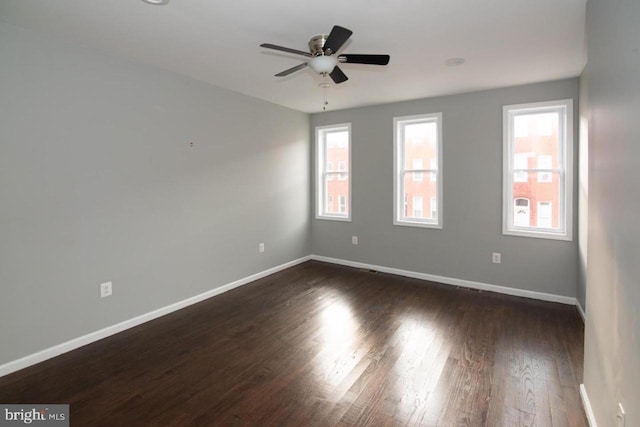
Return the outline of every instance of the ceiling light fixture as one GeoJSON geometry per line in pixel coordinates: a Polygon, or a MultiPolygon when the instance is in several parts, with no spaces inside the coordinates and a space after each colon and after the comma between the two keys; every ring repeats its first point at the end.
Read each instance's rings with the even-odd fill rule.
{"type": "Polygon", "coordinates": [[[458,57],[459,58],[450,58],[445,61],[445,64],[448,66],[458,66],[463,64],[467,61],[465,60],[467,59],[458,57]]]}
{"type": "Polygon", "coordinates": [[[335,56],[320,55],[313,58],[309,63],[310,66],[316,73],[323,74],[331,73],[336,66],[338,62],[338,58],[335,56]]]}
{"type": "Polygon", "coordinates": [[[145,2],[152,5],[165,5],[169,3],[169,0],[142,0],[145,2]]]}

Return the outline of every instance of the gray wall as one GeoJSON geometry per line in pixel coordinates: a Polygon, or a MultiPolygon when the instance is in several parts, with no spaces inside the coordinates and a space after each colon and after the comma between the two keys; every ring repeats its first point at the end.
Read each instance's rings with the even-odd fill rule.
{"type": "Polygon", "coordinates": [[[0,364],[164,306],[305,255],[309,254],[309,119],[307,115],[159,70],[61,41],[54,41],[0,22],[0,272],[0,364]],[[110,280],[114,282],[114,296],[100,300],[99,283],[110,280]],[[267,251],[261,255],[257,251],[258,242],[266,242],[267,251]]]}
{"type": "Polygon", "coordinates": [[[589,213],[587,282],[584,381],[599,427],[616,426],[616,410],[618,402],[622,402],[627,412],[626,426],[640,426],[640,264],[638,260],[640,252],[640,195],[638,163],[640,156],[640,35],[638,24],[640,20],[640,1],[628,1],[590,0],[587,4],[587,30],[588,62],[583,81],[587,86],[589,115],[589,213]]]}
{"type": "MultiPolygon", "coordinates": [[[[314,114],[311,118],[311,136],[315,126],[348,122],[352,123],[352,202],[353,210],[352,223],[312,219],[312,250],[314,254],[437,275],[572,297],[576,296],[577,266],[577,231],[572,242],[502,235],[501,209],[502,203],[502,105],[574,98],[574,112],[578,111],[578,78],[560,81],[406,102],[314,114]],[[393,226],[393,117],[435,112],[443,112],[444,230],[393,226]],[[502,264],[491,264],[491,252],[502,252],[502,264]],[[351,235],[359,235],[359,246],[351,245],[351,235]]],[[[576,196],[574,211],[578,212],[576,196]]]]}

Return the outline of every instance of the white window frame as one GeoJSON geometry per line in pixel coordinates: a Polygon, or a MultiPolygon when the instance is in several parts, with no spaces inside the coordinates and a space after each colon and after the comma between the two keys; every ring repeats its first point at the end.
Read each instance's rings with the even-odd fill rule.
{"type": "Polygon", "coordinates": [[[351,221],[352,215],[352,206],[351,202],[352,188],[351,170],[352,158],[352,140],[351,123],[344,123],[322,126],[315,127],[315,142],[316,148],[315,152],[316,158],[315,157],[316,203],[316,219],[339,221],[351,221]],[[325,169],[326,165],[325,159],[326,147],[324,135],[331,132],[343,132],[347,130],[348,138],[347,144],[348,154],[348,163],[346,171],[334,171],[328,174],[332,176],[343,174],[348,182],[348,197],[346,197],[346,201],[347,213],[331,213],[327,212],[325,204],[325,177],[328,173],[325,169]]]}
{"type": "Polygon", "coordinates": [[[394,225],[442,229],[443,227],[443,184],[442,173],[443,169],[442,134],[443,123],[442,116],[442,112],[425,114],[397,117],[394,118],[394,209],[394,225]],[[410,169],[404,170],[404,144],[402,132],[402,127],[407,124],[421,123],[419,122],[431,122],[436,123],[437,149],[437,170],[430,169],[426,169],[419,171],[425,173],[431,173],[435,174],[437,182],[437,202],[438,214],[436,219],[428,218],[423,219],[407,218],[405,214],[404,193],[404,174],[413,173],[410,169]]]}
{"type": "MultiPolygon", "coordinates": [[[[503,234],[507,235],[571,241],[573,232],[573,147],[574,143],[573,134],[573,99],[512,105],[503,106],[503,234]],[[557,230],[534,227],[522,227],[513,225],[513,181],[514,173],[513,162],[514,130],[512,125],[514,116],[522,114],[542,113],[543,112],[560,112],[559,157],[559,164],[557,168],[543,170],[542,172],[559,173],[560,187],[560,192],[559,196],[560,204],[559,226],[557,230]]],[[[538,172],[538,168],[528,168],[526,172],[538,172]]]]}

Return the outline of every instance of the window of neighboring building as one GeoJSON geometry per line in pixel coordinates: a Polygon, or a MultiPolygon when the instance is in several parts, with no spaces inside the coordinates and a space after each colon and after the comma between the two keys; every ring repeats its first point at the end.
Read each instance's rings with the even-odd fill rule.
{"type": "Polygon", "coordinates": [[[544,155],[538,155],[537,163],[537,167],[539,171],[538,174],[538,182],[544,182],[548,183],[552,182],[552,172],[546,172],[543,170],[551,170],[553,162],[553,155],[544,155]]]}
{"type": "Polygon", "coordinates": [[[572,240],[573,120],[572,100],[504,106],[504,116],[503,225],[503,234],[566,240],[572,240]]]}
{"type": "Polygon", "coordinates": [[[403,204],[403,208],[404,216],[408,216],[408,198],[406,194],[404,196],[403,204]]]}
{"type": "Polygon", "coordinates": [[[552,228],[552,202],[538,202],[537,209],[537,226],[543,228],[552,228]]]}
{"type": "MultiPolygon", "coordinates": [[[[432,158],[431,160],[430,158],[430,169],[433,170],[438,170],[437,159],[432,158]]],[[[432,182],[436,182],[437,178],[437,175],[433,173],[430,173],[430,181],[432,182]]]]}
{"type": "Polygon", "coordinates": [[[394,118],[394,224],[436,228],[442,228],[442,113],[429,114],[394,118]],[[431,210],[425,213],[424,201],[429,201],[433,199],[437,202],[430,205],[431,210]],[[424,174],[429,174],[430,179],[423,179],[424,174]],[[424,168],[428,163],[429,169],[424,168]]]}
{"type": "Polygon", "coordinates": [[[514,182],[528,182],[528,174],[526,170],[528,169],[528,153],[519,153],[514,156],[514,182]]]}
{"type": "Polygon", "coordinates": [[[350,221],[351,217],[350,204],[351,184],[350,175],[351,124],[340,124],[320,127],[316,127],[316,218],[335,220],[350,221]],[[334,206],[333,200],[338,200],[337,206],[334,206]],[[338,165],[337,171],[333,169],[333,165],[338,165]]]}
{"type": "Polygon", "coordinates": [[[344,195],[340,195],[339,198],[339,213],[343,214],[346,213],[346,198],[344,195]]]}
{"type": "Polygon", "coordinates": [[[431,197],[430,203],[431,211],[431,216],[430,214],[431,219],[437,219],[437,198],[435,197],[431,197]]]}
{"type": "Polygon", "coordinates": [[[412,162],[412,166],[413,170],[418,170],[421,172],[414,172],[413,175],[413,180],[417,182],[422,181],[423,179],[423,174],[422,170],[424,166],[423,165],[423,160],[421,159],[413,159],[412,162]]]}
{"type": "MultiPolygon", "coordinates": [[[[338,164],[338,171],[342,172],[345,171],[346,171],[346,165],[345,161],[339,161],[338,164]]],[[[338,179],[343,181],[346,180],[347,176],[347,174],[345,173],[341,173],[338,175],[338,179]]]]}
{"type": "Polygon", "coordinates": [[[422,219],[423,217],[423,200],[421,196],[413,196],[412,201],[412,205],[413,217],[416,218],[422,219]]]}

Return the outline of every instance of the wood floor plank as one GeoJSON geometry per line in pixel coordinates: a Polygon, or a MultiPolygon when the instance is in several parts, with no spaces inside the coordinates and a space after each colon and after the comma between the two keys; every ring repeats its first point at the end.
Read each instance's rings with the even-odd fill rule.
{"type": "Polygon", "coordinates": [[[271,275],[255,282],[0,379],[0,403],[70,403],[72,425],[111,426],[169,425],[174,426],[335,426],[559,426],[586,427],[577,389],[582,378],[583,324],[573,307],[454,287],[375,272],[311,261],[271,275]]]}

